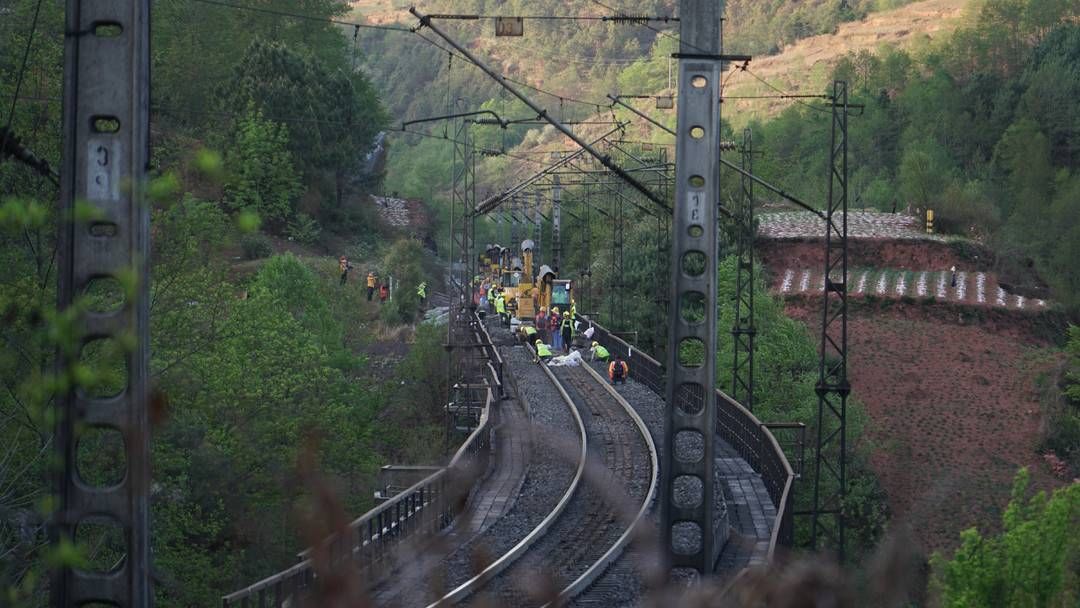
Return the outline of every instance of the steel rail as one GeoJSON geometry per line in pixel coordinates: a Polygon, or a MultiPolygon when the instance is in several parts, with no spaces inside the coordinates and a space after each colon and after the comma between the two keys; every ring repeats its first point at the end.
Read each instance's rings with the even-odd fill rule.
{"type": "MultiPolygon", "coordinates": [[[[756,428],[761,431],[758,439],[767,438],[767,445],[743,446],[755,448],[756,454],[740,453],[760,476],[768,488],[770,480],[766,480],[766,472],[760,464],[761,457],[770,455],[778,461],[784,478],[778,486],[781,490],[776,494],[769,492],[778,512],[772,526],[767,556],[771,560],[775,555],[778,547],[790,546],[791,541],[789,525],[794,506],[791,502],[794,489],[795,473],[772,431],[751,412],[717,388],[717,402],[729,404],[746,420],[745,428],[756,428]],[[756,458],[747,459],[748,455],[756,458]]],[[[613,353],[625,354],[627,361],[639,361],[632,365],[630,377],[661,396],[666,372],[661,364],[649,354],[634,347],[597,323],[592,322],[598,333],[593,337],[613,353]]],[[[747,437],[749,441],[755,438],[747,437]]]]}
{"type": "MultiPolygon", "coordinates": [[[[547,533],[561,515],[578,489],[583,476],[587,458],[588,440],[583,420],[575,403],[547,366],[539,365],[551,381],[568,407],[576,422],[581,439],[581,446],[574,477],[569,487],[552,510],[532,531],[505,554],[489,565],[481,572],[434,602],[430,604],[426,608],[439,608],[454,604],[475,592],[521,557],[537,541],[547,533]]],[[[525,347],[535,356],[535,351],[530,344],[525,347]]]]}
{"type": "Polygon", "coordinates": [[[558,594],[557,598],[542,607],[561,606],[584,591],[603,574],[607,567],[619,559],[637,531],[646,519],[649,509],[655,498],[659,481],[659,460],[656,446],[648,427],[634,408],[587,363],[583,363],[582,367],[616,400],[634,422],[636,427],[647,445],[650,459],[651,473],[648,492],[634,519],[630,522],[626,530],[611,548],[570,585],[558,594]]]}

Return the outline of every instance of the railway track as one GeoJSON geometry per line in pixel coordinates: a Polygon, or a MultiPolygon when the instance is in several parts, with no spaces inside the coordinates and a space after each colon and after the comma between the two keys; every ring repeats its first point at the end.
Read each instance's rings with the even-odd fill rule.
{"type": "Polygon", "coordinates": [[[576,452],[577,473],[559,503],[531,533],[471,580],[459,586],[430,607],[446,606],[461,602],[478,605],[493,602],[497,605],[536,606],[561,603],[584,594],[602,602],[606,589],[600,586],[589,588],[625,551],[637,527],[643,524],[656,492],[658,472],[657,451],[646,426],[630,405],[608,386],[596,372],[587,366],[572,368],[545,368],[544,371],[572,411],[581,431],[573,448],[556,442],[550,448],[576,452]]]}

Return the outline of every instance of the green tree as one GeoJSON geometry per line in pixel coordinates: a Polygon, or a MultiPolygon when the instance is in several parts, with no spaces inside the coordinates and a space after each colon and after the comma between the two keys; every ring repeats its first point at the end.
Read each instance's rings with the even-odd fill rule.
{"type": "MultiPolygon", "coordinates": [[[[419,241],[412,239],[400,239],[390,247],[384,258],[382,267],[390,270],[394,285],[392,300],[384,309],[384,317],[399,322],[410,322],[415,319],[419,308],[419,297],[416,290],[420,282],[426,280],[423,269],[423,261],[426,253],[419,241]]],[[[429,284],[428,288],[429,294],[432,288],[429,284]]]]}
{"type": "Polygon", "coordinates": [[[1075,533],[1080,525],[1080,482],[1055,490],[1049,499],[1042,491],[1026,499],[1030,474],[1022,468],[1015,479],[1010,503],[1003,516],[1004,531],[998,537],[984,537],[974,528],[961,533],[962,545],[950,559],[937,554],[931,560],[934,571],[932,585],[944,607],[990,606],[1029,607],[1075,606],[1080,599],[1080,571],[1077,566],[1080,555],[1080,536],[1075,533]]]}
{"type": "Polygon", "coordinates": [[[951,161],[942,147],[932,140],[926,139],[907,146],[902,156],[899,171],[900,190],[905,200],[913,205],[924,209],[932,207],[951,180],[951,161]]]}
{"type": "Polygon", "coordinates": [[[230,112],[246,112],[252,103],[271,120],[281,120],[289,131],[288,147],[310,181],[326,174],[332,175],[336,200],[340,207],[347,176],[358,171],[359,160],[373,147],[375,135],[385,126],[387,118],[376,91],[365,75],[346,70],[297,51],[284,44],[255,39],[233,69],[233,77],[217,91],[223,107],[230,112]]]}
{"type": "Polygon", "coordinates": [[[237,125],[232,145],[226,157],[233,174],[226,186],[226,203],[232,209],[238,211],[255,211],[273,231],[280,231],[294,215],[296,199],[302,191],[299,178],[294,169],[292,157],[288,149],[288,135],[284,127],[264,118],[262,113],[249,103],[247,112],[237,125]]]}

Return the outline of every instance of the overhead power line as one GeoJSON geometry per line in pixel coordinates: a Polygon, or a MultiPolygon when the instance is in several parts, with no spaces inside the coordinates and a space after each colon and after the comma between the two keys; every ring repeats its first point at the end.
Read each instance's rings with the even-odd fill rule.
{"type": "Polygon", "coordinates": [[[505,16],[501,15],[467,14],[432,14],[427,16],[432,19],[447,20],[464,20],[469,21],[502,19],[510,17],[514,19],[527,20],[558,21],[597,21],[617,23],[640,24],[652,22],[659,22],[666,23],[679,21],[677,17],[660,15],[659,16],[622,14],[618,14],[595,16],[548,15],[505,16]]]}
{"type": "MultiPolygon", "coordinates": [[[[356,28],[362,28],[415,34],[426,43],[475,67],[475,64],[466,57],[424,35],[418,28],[412,28],[401,26],[375,25],[305,14],[282,10],[227,2],[220,0],[189,0],[194,2],[238,10],[254,12],[280,17],[301,19],[308,21],[326,23],[356,28]]],[[[514,80],[515,83],[552,97],[567,102],[597,107],[601,104],[593,102],[577,99],[514,80]]]]}
{"type": "MultiPolygon", "coordinates": [[[[803,96],[792,94],[770,83],[755,73],[747,67],[743,67],[741,71],[744,71],[773,91],[787,99],[792,99],[797,103],[815,111],[823,112],[831,114],[831,110],[826,108],[820,107],[801,101],[803,96]]],[[[819,98],[831,99],[829,96],[813,96],[819,98]]]]}
{"type": "Polygon", "coordinates": [[[394,31],[412,33],[414,29],[398,26],[378,25],[348,21],[263,7],[230,3],[219,0],[190,0],[196,2],[239,10],[261,13],[310,21],[328,23],[356,28],[360,28],[389,31],[394,31]]]}

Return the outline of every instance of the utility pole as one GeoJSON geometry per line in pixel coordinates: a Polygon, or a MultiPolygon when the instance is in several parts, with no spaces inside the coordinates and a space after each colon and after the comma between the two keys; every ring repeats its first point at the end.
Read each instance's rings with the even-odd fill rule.
{"type": "Polygon", "coordinates": [[[717,202],[719,198],[720,104],[720,79],[722,72],[720,29],[722,4],[711,0],[680,0],[679,104],[677,130],[676,194],[673,225],[673,264],[666,363],[667,374],[665,436],[662,462],[661,536],[670,569],[693,569],[703,575],[712,572],[719,548],[727,537],[726,521],[714,530],[714,465],[715,407],[717,202]],[[689,359],[690,353],[701,353],[703,360],[689,359]]]}
{"type": "Polygon", "coordinates": [[[753,412],[754,396],[754,341],[756,333],[754,322],[754,280],[753,259],[754,221],[753,217],[754,183],[748,176],[752,174],[752,160],[753,150],[751,129],[745,128],[743,134],[743,143],[741,148],[742,168],[745,173],[741,174],[741,204],[736,212],[735,230],[737,249],[737,273],[735,305],[735,322],[732,328],[734,358],[733,362],[731,397],[753,412]]]}
{"type": "Polygon", "coordinates": [[[71,389],[57,396],[57,421],[55,430],[57,507],[51,516],[50,542],[54,547],[97,539],[75,538],[83,529],[111,528],[122,541],[124,557],[114,571],[80,570],[59,566],[52,574],[51,603],[57,607],[103,604],[140,608],[153,605],[149,527],[149,321],[149,207],[143,196],[149,153],[149,32],[150,0],[67,0],[64,79],[64,138],[58,244],[58,307],[61,313],[75,311],[77,348],[60,350],[56,366],[61,377],[69,377],[91,343],[108,340],[123,348],[126,382],[118,394],[105,396],[71,389]],[[79,437],[91,429],[120,433],[125,447],[125,470],[120,482],[109,486],[94,486],[79,474],[79,437]],[[77,311],[76,301],[95,282],[115,285],[124,302],[108,311],[77,311]],[[135,276],[135,283],[129,291],[119,287],[123,278],[135,276]],[[76,202],[93,210],[91,214],[75,212],[76,202]]]}
{"type": "Polygon", "coordinates": [[[847,142],[849,105],[846,81],[835,81],[832,101],[832,128],[829,170],[828,206],[826,210],[825,269],[825,289],[823,295],[823,319],[820,344],[819,379],[815,389],[819,399],[813,499],[811,548],[817,549],[820,542],[835,551],[841,563],[845,556],[845,523],[843,508],[846,497],[846,406],[851,387],[847,378],[847,269],[848,155],[847,142]]]}
{"type": "Polygon", "coordinates": [[[561,240],[561,213],[562,191],[559,175],[553,175],[552,204],[552,215],[553,267],[557,273],[561,273],[561,257],[562,253],[561,240]]]}
{"type": "Polygon", "coordinates": [[[533,277],[538,274],[541,263],[543,253],[542,252],[543,218],[541,205],[542,197],[538,189],[533,191],[534,197],[534,217],[535,221],[534,230],[534,268],[530,270],[533,277]]]}

